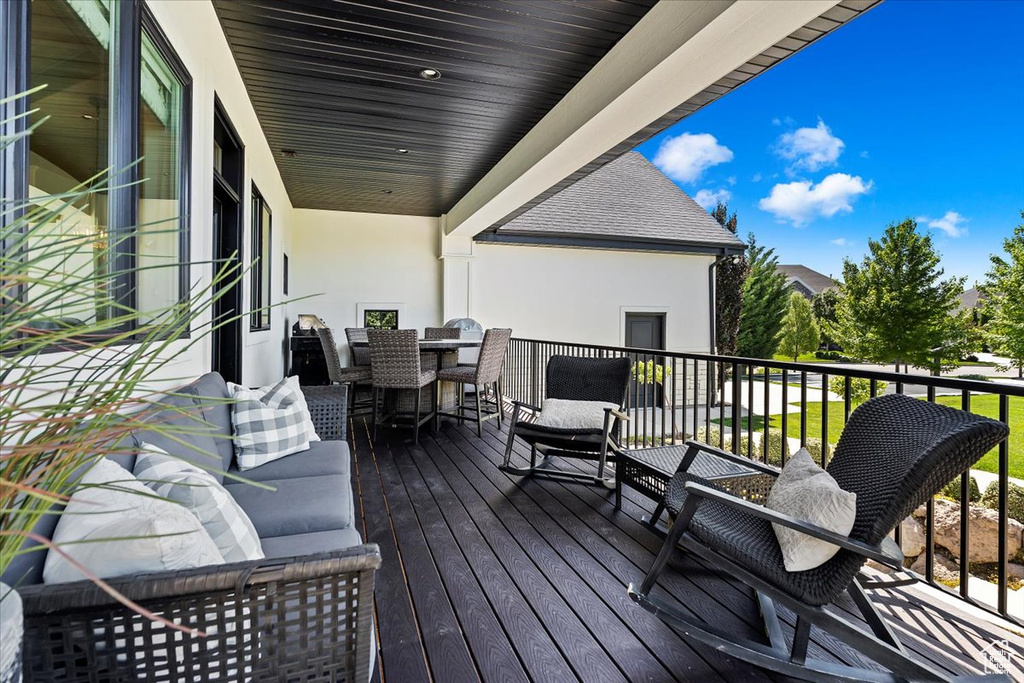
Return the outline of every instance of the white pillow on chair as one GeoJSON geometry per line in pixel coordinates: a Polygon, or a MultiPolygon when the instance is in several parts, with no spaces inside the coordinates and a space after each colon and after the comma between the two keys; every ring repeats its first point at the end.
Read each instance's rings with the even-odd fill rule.
{"type": "Polygon", "coordinates": [[[619,409],[618,405],[608,402],[559,399],[548,398],[544,400],[542,410],[533,423],[537,426],[560,429],[573,430],[580,430],[603,429],[606,409],[619,409]]]}

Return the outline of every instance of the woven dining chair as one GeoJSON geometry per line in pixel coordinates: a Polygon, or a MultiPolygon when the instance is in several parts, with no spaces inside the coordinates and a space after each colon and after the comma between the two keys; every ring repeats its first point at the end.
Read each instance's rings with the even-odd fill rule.
{"type": "Polygon", "coordinates": [[[358,366],[370,366],[370,354],[368,347],[357,347],[353,346],[353,342],[363,342],[367,341],[367,328],[345,328],[346,337],[349,344],[350,356],[353,365],[358,366]]]}
{"type": "Polygon", "coordinates": [[[462,365],[441,370],[437,374],[438,382],[444,381],[456,383],[459,402],[453,413],[438,413],[438,422],[441,415],[461,420],[472,419],[476,421],[478,437],[482,435],[482,425],[485,420],[497,419],[497,426],[500,431],[503,414],[503,399],[500,380],[503,365],[512,330],[508,328],[493,328],[486,331],[481,345],[478,363],[472,366],[462,365]],[[465,384],[475,384],[475,409],[464,406],[465,384]],[[494,394],[493,402],[487,399],[481,400],[481,395],[488,387],[493,388],[494,394]],[[484,403],[489,407],[493,405],[493,410],[484,411],[484,403]]]}
{"type": "Polygon", "coordinates": [[[372,376],[373,396],[373,437],[376,441],[377,425],[384,423],[392,427],[408,427],[413,429],[413,441],[418,444],[419,427],[435,418],[437,410],[436,391],[429,391],[430,412],[421,416],[422,389],[436,381],[436,370],[424,370],[421,366],[417,331],[412,329],[406,330],[385,330],[367,329],[372,376]],[[401,390],[415,391],[413,409],[408,424],[396,419],[403,417],[401,397],[393,394],[401,390]],[[381,414],[381,392],[392,391],[391,404],[393,408],[389,414],[381,414]]]}
{"type": "Polygon", "coordinates": [[[433,327],[426,327],[424,330],[424,340],[455,340],[461,338],[461,330],[457,328],[433,327]]]}
{"type": "Polygon", "coordinates": [[[365,389],[372,379],[371,367],[367,366],[354,366],[342,367],[340,361],[337,344],[331,328],[324,327],[316,329],[324,351],[329,378],[332,384],[342,384],[349,385],[353,413],[357,410],[363,411],[372,407],[369,397],[361,401],[357,400],[358,389],[361,383],[365,389]]]}

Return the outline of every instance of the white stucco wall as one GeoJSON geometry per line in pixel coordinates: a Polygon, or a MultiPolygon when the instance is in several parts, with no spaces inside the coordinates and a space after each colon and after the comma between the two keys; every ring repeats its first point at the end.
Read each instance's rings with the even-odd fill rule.
{"type": "MultiPolygon", "coordinates": [[[[272,295],[274,304],[282,302],[282,261],[290,230],[292,207],[269,146],[264,136],[211,3],[174,0],[148,0],[156,19],[192,78],[192,167],[190,233],[192,261],[201,264],[192,266],[191,278],[194,286],[208,283],[213,272],[209,263],[212,252],[213,122],[215,93],[245,146],[244,218],[243,261],[249,263],[250,233],[249,211],[252,183],[256,184],[273,212],[272,295]]],[[[271,330],[250,333],[247,319],[243,324],[243,383],[261,384],[280,378],[284,370],[284,331],[289,324],[284,307],[271,312],[271,330]]],[[[208,339],[191,349],[172,370],[178,379],[197,376],[210,369],[211,347],[208,339]]],[[[249,282],[247,276],[243,286],[245,308],[249,307],[249,282]]]]}
{"type": "Polygon", "coordinates": [[[317,314],[335,331],[343,353],[347,348],[342,341],[342,328],[363,326],[357,314],[359,304],[401,304],[399,327],[421,329],[442,324],[441,314],[442,268],[437,256],[439,218],[299,209],[292,213],[289,254],[291,272],[289,298],[313,297],[290,303],[288,308],[292,318],[299,313],[317,314]]]}
{"type": "Polygon", "coordinates": [[[511,327],[515,337],[567,341],[616,346],[625,344],[625,312],[665,312],[666,350],[707,352],[709,345],[708,267],[713,259],[707,256],[477,244],[472,267],[473,290],[470,305],[471,315],[487,327],[511,327]]]}

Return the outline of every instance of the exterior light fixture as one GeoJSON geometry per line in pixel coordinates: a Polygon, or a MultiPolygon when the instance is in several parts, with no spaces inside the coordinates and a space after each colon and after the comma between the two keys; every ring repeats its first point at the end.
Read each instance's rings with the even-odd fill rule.
{"type": "Polygon", "coordinates": [[[295,150],[287,149],[282,149],[281,152],[282,156],[286,158],[293,158],[297,157],[297,153],[295,150]]]}
{"type": "Polygon", "coordinates": [[[395,151],[399,154],[408,154],[410,150],[403,148],[396,148],[395,151]]]}
{"type": "Polygon", "coordinates": [[[419,75],[422,79],[427,80],[436,80],[440,79],[442,74],[438,69],[430,68],[424,68],[419,71],[419,75]]]}
{"type": "Polygon", "coordinates": [[[381,191],[383,192],[382,193],[386,195],[391,195],[393,191],[389,189],[385,189],[381,191]]]}

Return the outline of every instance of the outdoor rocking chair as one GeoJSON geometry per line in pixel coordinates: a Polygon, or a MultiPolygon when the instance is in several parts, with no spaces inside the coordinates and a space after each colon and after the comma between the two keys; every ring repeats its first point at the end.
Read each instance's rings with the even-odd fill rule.
{"type": "Polygon", "coordinates": [[[602,427],[575,429],[544,426],[520,420],[521,411],[525,408],[539,415],[543,408],[514,400],[502,471],[521,476],[539,476],[598,484],[614,489],[614,480],[605,475],[607,463],[614,460],[621,450],[619,435],[621,421],[630,419],[622,410],[631,375],[632,364],[629,358],[585,358],[555,355],[551,357],[546,367],[546,399],[560,399],[574,401],[601,401],[618,407],[605,409],[602,427]],[[555,469],[552,462],[552,457],[566,457],[596,460],[598,464],[596,475],[555,469]],[[516,436],[531,446],[531,462],[529,468],[513,467],[510,462],[516,436]],[[538,452],[544,459],[537,463],[538,452]]]}
{"type": "MultiPolygon", "coordinates": [[[[868,400],[850,416],[827,470],[843,490],[857,493],[855,523],[847,537],[726,493],[687,471],[699,449],[691,449],[670,482],[664,503],[674,521],[659,555],[640,587],[630,584],[628,593],[635,602],[681,632],[686,639],[699,642],[768,670],[811,681],[860,680],[876,681],[951,680],[947,673],[911,656],[875,609],[855,577],[868,558],[894,568],[902,568],[903,553],[889,535],[903,519],[1002,440],[1010,431],[1004,423],[902,395],[889,395],[868,400]],[[710,566],[713,571],[736,578],[755,590],[768,642],[759,642],[738,636],[685,614],[650,594],[677,546],[710,566]],[[772,522],[839,546],[838,553],[820,566],[804,571],[786,572],[772,522]],[[888,670],[882,671],[854,667],[807,657],[811,626],[825,630],[888,670]],[[848,591],[871,632],[825,608],[848,591]],[[777,615],[776,602],[796,613],[792,647],[788,647],[777,615]]],[[[700,450],[777,477],[778,469],[700,444],[700,450]]]]}

